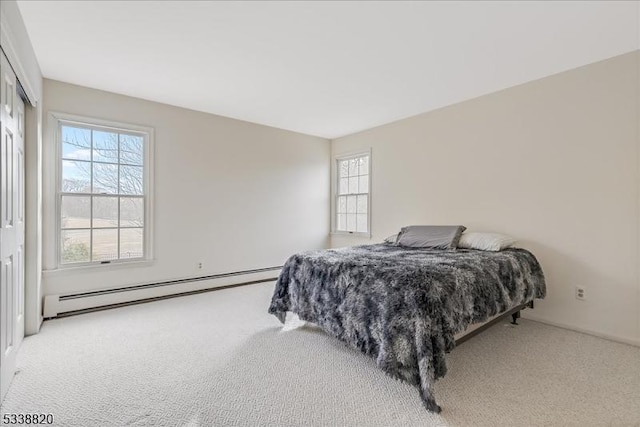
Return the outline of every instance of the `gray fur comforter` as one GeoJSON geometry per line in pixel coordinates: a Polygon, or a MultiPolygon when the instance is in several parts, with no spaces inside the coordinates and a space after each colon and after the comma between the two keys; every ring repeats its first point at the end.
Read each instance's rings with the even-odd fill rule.
{"type": "Polygon", "coordinates": [[[542,269],[534,256],[525,249],[509,249],[502,251],[406,249],[391,245],[380,244],[337,249],[312,251],[293,255],[285,264],[276,285],[269,311],[284,323],[287,310],[295,313],[303,320],[317,324],[328,333],[376,359],[376,364],[388,374],[417,386],[427,410],[440,412],[434,397],[434,382],[446,374],[445,354],[455,346],[454,334],[464,331],[470,324],[479,322],[516,306],[545,296],[546,290],[542,269]]]}

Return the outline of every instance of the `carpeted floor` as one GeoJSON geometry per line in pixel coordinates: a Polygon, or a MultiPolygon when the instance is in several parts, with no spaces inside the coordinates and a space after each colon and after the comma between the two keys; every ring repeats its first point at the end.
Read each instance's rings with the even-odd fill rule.
{"type": "Polygon", "coordinates": [[[438,416],[425,411],[415,388],[392,379],[375,367],[373,360],[350,349],[316,329],[307,327],[284,331],[276,319],[266,313],[274,284],[258,284],[45,322],[41,333],[25,340],[18,359],[18,372],[2,405],[2,413],[53,413],[56,426],[132,426],[155,425],[178,426],[441,426],[640,425],[640,349],[525,320],[517,327],[499,324],[460,346],[449,355],[449,374],[437,384],[437,398],[444,411],[438,416]]]}

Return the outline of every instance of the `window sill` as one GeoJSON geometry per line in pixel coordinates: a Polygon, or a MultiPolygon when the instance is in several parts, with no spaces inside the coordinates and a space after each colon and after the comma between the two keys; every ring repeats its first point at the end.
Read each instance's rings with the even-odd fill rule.
{"type": "Polygon", "coordinates": [[[104,264],[100,264],[77,266],[62,267],[55,269],[43,270],[43,277],[57,277],[68,276],[78,274],[89,274],[129,268],[139,268],[152,266],[156,261],[152,259],[144,260],[104,264]]]}
{"type": "Polygon", "coordinates": [[[341,236],[354,237],[367,238],[371,239],[373,234],[369,233],[347,232],[338,231],[329,232],[331,236],[341,236]]]}

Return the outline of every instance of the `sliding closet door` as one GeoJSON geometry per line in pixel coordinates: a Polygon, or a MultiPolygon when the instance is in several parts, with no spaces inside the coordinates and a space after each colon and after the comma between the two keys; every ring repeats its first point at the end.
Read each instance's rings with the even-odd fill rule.
{"type": "Polygon", "coordinates": [[[16,354],[24,335],[24,244],[25,238],[24,217],[25,183],[24,158],[24,104],[18,95],[16,77],[4,54],[0,53],[0,234],[0,394],[0,399],[4,398],[14,374],[16,354]]]}

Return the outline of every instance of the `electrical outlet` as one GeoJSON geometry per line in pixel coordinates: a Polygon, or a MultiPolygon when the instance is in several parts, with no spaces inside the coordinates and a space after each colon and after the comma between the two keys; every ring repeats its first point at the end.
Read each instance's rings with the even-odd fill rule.
{"type": "Polygon", "coordinates": [[[576,285],[575,291],[575,295],[576,299],[581,300],[586,300],[586,293],[585,288],[577,286],[576,285]]]}
{"type": "Polygon", "coordinates": [[[198,262],[197,264],[197,268],[198,270],[202,270],[203,268],[203,262],[198,262]]]}

